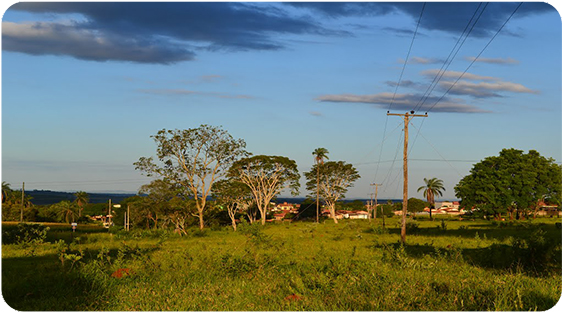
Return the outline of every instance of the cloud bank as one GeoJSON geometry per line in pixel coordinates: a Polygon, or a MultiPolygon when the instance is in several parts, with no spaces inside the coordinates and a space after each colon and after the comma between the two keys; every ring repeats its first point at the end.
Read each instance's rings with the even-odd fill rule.
{"type": "MultiPolygon", "coordinates": [[[[113,2],[21,2],[13,5],[7,10],[62,16],[73,14],[84,18],[66,24],[51,21],[20,23],[3,22],[3,50],[38,55],[66,55],[80,59],[98,61],[125,61],[143,63],[169,64],[193,60],[200,51],[224,51],[277,50],[286,48],[287,43],[279,40],[281,35],[352,36],[349,31],[329,28],[322,25],[327,18],[336,19],[354,16],[375,18],[394,13],[406,14],[416,21],[420,14],[422,3],[369,3],[305,2],[283,3],[219,3],[191,2],[185,3],[113,2]]],[[[427,4],[420,25],[422,29],[459,33],[479,3],[457,3],[437,2],[427,4]]],[[[516,3],[490,3],[473,32],[473,36],[486,36],[498,28],[506,17],[515,7],[516,3]]],[[[554,11],[553,7],[544,3],[524,3],[514,18],[554,11]]],[[[413,30],[390,27],[386,30],[408,35],[413,30]]]]}

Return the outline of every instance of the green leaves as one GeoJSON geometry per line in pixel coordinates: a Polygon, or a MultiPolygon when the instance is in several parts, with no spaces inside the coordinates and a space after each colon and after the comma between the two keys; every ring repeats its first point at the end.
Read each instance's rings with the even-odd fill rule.
{"type": "Polygon", "coordinates": [[[511,149],[503,149],[498,156],[489,157],[474,165],[469,175],[463,178],[454,189],[457,197],[462,198],[462,204],[468,208],[474,206],[481,209],[490,214],[498,214],[509,208],[527,211],[544,199],[553,199],[560,202],[561,196],[561,166],[554,163],[554,160],[543,157],[536,151],[532,150],[525,154],[521,150],[511,149]]]}
{"type": "Polygon", "coordinates": [[[250,155],[245,151],[246,143],[241,139],[235,139],[226,131],[221,128],[207,125],[200,125],[199,127],[185,130],[170,130],[162,129],[155,135],[151,136],[157,144],[156,156],[158,163],[151,157],[141,157],[138,162],[134,163],[136,169],[141,171],[148,176],[155,175],[167,179],[170,183],[183,186],[196,201],[197,210],[200,217],[200,228],[203,228],[203,213],[205,209],[206,199],[210,192],[214,181],[224,176],[232,163],[241,158],[250,155]]]}

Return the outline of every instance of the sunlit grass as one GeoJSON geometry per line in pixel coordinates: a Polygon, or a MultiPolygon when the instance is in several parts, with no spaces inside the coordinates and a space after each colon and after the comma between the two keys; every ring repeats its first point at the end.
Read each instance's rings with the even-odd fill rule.
{"type": "Polygon", "coordinates": [[[106,232],[82,233],[74,238],[69,253],[83,252],[83,257],[71,271],[69,261],[61,265],[54,241],[36,246],[34,251],[15,245],[3,245],[3,294],[7,303],[20,310],[109,310],[113,311],[144,310],[265,311],[304,310],[324,311],[368,310],[400,311],[405,310],[545,310],[555,305],[561,293],[561,259],[546,259],[546,268],[538,268],[538,263],[513,262],[508,252],[516,252],[517,238],[528,238],[539,228],[546,231],[542,238],[555,242],[560,256],[561,232],[553,223],[561,219],[539,219],[535,221],[502,224],[484,221],[439,220],[435,221],[417,220],[417,228],[410,229],[405,247],[399,244],[400,235],[397,218],[386,219],[387,228],[383,229],[380,221],[344,221],[336,225],[329,221],[318,224],[307,222],[277,224],[260,227],[245,225],[236,233],[227,227],[219,230],[191,231],[190,236],[180,237],[168,232],[106,232]],[[117,278],[110,275],[121,268],[127,268],[130,274],[117,278]]]}

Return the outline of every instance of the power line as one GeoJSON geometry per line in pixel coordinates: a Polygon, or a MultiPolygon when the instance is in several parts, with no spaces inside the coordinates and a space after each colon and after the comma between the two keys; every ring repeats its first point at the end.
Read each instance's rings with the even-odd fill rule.
{"type": "Polygon", "coordinates": [[[402,70],[400,74],[399,80],[396,86],[395,87],[395,91],[393,95],[392,99],[389,105],[388,110],[390,110],[391,106],[393,103],[399,86],[402,80],[402,77],[412,49],[418,30],[420,23],[426,4],[426,3],[427,2],[423,3],[422,9],[417,23],[414,34],[409,47],[405,62],[404,62],[402,70]]]}
{"type": "MultiPolygon", "coordinates": [[[[426,4],[424,1],[421,11],[410,45],[407,54],[406,59],[403,65],[397,85],[395,86],[395,90],[391,101],[388,107],[388,111],[389,111],[394,101],[399,86],[401,82],[404,71],[408,62],[409,57],[414,43],[415,38],[417,34],[420,23],[426,4]]],[[[388,116],[386,116],[383,133],[381,145],[382,146],[385,138],[387,125],[388,121],[388,116]]],[[[379,170],[379,166],[378,166],[375,173],[374,182],[377,178],[377,175],[379,170]]],[[[381,160],[382,150],[380,148],[379,159],[377,160],[381,160]]]]}
{"type": "Polygon", "coordinates": [[[479,53],[472,61],[466,69],[447,90],[426,112],[430,112],[444,97],[457,83],[466,73],[469,69],[476,61],[485,50],[496,37],[520,7],[523,3],[524,2],[520,2],[518,5],[507,19],[496,32],[491,38],[489,41],[479,53]]]}
{"type": "Polygon", "coordinates": [[[488,3],[487,2],[474,22],[467,34],[466,33],[467,29],[468,29],[483,3],[480,3],[478,6],[462,32],[459,37],[440,69],[436,74],[433,80],[413,110],[416,112],[418,109],[422,107],[449,67],[457,54],[474,28],[480,18],[487,7],[488,3]],[[462,42],[459,44],[461,40],[464,36],[466,34],[462,42]],[[454,55],[454,50],[456,50],[454,55]]]}

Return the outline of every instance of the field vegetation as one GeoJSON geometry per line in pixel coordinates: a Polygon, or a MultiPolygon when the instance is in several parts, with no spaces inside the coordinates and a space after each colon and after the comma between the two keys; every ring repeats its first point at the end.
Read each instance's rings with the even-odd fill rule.
{"type": "Polygon", "coordinates": [[[561,294],[561,238],[560,219],[544,218],[516,221],[463,220],[438,217],[434,220],[409,220],[407,224],[409,236],[406,244],[400,244],[400,222],[398,218],[387,218],[385,229],[379,220],[345,220],[335,225],[332,221],[255,224],[241,223],[235,233],[231,226],[217,226],[200,230],[196,226],[189,228],[185,237],[171,231],[134,229],[126,233],[121,227],[104,228],[82,225],[73,233],[67,224],[21,225],[3,222],[2,269],[2,292],[5,300],[13,309],[38,311],[49,310],[101,310],[105,311],[156,310],[238,310],[278,311],[287,310],[367,310],[399,311],[404,310],[469,310],[474,311],[497,310],[547,310],[556,304],[561,294]]]}

